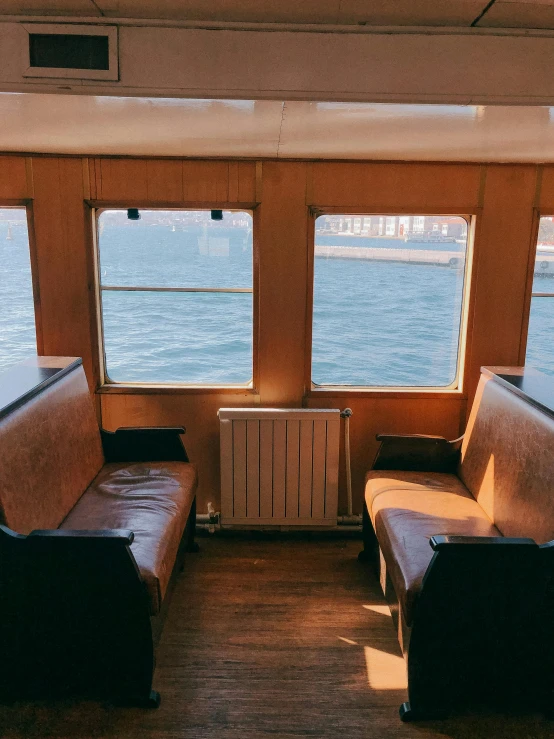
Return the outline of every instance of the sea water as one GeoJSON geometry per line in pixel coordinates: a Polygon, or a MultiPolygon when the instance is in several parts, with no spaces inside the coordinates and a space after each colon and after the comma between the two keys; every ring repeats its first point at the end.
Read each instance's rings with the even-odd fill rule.
{"type": "MultiPolygon", "coordinates": [[[[318,384],[448,386],[456,376],[460,313],[463,290],[463,271],[455,268],[379,261],[315,258],[312,378],[318,384]]],[[[243,383],[251,379],[253,302],[251,293],[175,293],[102,291],[104,335],[108,374],[112,380],[138,382],[243,383]]],[[[102,285],[123,286],[252,287],[252,240],[232,243],[228,250],[199,248],[198,234],[187,234],[161,225],[142,228],[139,241],[131,228],[112,226],[103,233],[100,267],[102,285]]],[[[24,221],[12,222],[8,240],[8,224],[0,221],[0,370],[36,353],[36,347],[28,240],[24,221]]],[[[533,298],[526,363],[554,376],[554,298],[533,298]]],[[[408,244],[392,239],[346,239],[335,236],[317,238],[321,245],[346,245],[452,251],[464,249],[460,244],[408,244]]],[[[534,291],[554,292],[554,279],[535,276],[534,291]]],[[[283,285],[282,305],[289,299],[283,285]]]]}

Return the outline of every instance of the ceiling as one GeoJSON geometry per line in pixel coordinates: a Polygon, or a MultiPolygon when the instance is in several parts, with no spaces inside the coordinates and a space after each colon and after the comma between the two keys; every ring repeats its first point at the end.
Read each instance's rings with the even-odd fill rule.
{"type": "Polygon", "coordinates": [[[243,157],[457,161],[554,162],[554,108],[534,107],[372,104],[221,100],[201,100],[22,93],[0,93],[0,151],[99,155],[103,154],[193,157],[243,157]]]}
{"type": "Polygon", "coordinates": [[[301,0],[201,0],[89,0],[1,0],[0,15],[43,16],[95,17],[141,19],[166,19],[180,21],[217,21],[247,23],[272,23],[392,26],[480,27],[554,29],[554,0],[493,0],[492,4],[486,0],[301,0]]]}

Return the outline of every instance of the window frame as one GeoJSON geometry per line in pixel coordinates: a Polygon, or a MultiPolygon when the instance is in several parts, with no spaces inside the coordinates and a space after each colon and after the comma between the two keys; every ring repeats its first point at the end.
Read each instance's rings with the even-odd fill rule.
{"type": "Polygon", "coordinates": [[[522,367],[526,365],[530,322],[533,298],[554,298],[554,289],[549,292],[533,292],[533,288],[535,272],[534,270],[537,257],[538,246],[540,227],[540,222],[543,217],[549,217],[554,218],[554,208],[544,209],[534,208],[534,221],[531,236],[531,247],[529,251],[529,257],[527,281],[527,298],[525,302],[522,329],[519,363],[522,367]]]}
{"type": "Polygon", "coordinates": [[[259,294],[259,261],[257,233],[258,229],[257,204],[211,202],[207,203],[145,203],[130,200],[123,202],[107,202],[89,201],[93,247],[94,287],[94,297],[96,321],[97,349],[100,382],[97,392],[103,394],[195,394],[217,393],[251,395],[258,394],[258,380],[259,312],[258,308],[259,294]],[[130,381],[118,382],[111,379],[107,372],[105,351],[102,291],[100,267],[99,218],[103,211],[116,210],[126,210],[130,208],[146,211],[201,211],[220,210],[250,213],[252,220],[252,379],[244,384],[211,384],[163,382],[134,382],[130,381]]]}
{"type": "Polygon", "coordinates": [[[305,376],[305,396],[312,399],[340,397],[405,398],[425,398],[466,397],[465,379],[467,374],[468,349],[468,328],[470,324],[473,298],[475,240],[481,208],[472,209],[474,212],[458,212],[454,209],[446,210],[443,206],[439,208],[414,206],[387,208],[331,206],[309,206],[308,229],[309,246],[308,257],[306,327],[305,376]],[[315,226],[317,217],[343,215],[362,218],[371,216],[396,217],[409,215],[455,217],[463,218],[467,224],[467,237],[465,267],[458,342],[457,369],[455,380],[448,386],[374,386],[320,385],[313,383],[312,376],[313,317],[315,274],[315,226]]]}

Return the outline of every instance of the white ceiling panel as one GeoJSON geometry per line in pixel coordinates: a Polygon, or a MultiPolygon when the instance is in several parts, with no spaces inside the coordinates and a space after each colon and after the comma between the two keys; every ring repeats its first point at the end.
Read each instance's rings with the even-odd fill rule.
{"type": "Polygon", "coordinates": [[[82,16],[87,17],[101,16],[101,13],[92,0],[0,0],[0,15],[28,15],[51,16],[82,16]]]}
{"type": "Polygon", "coordinates": [[[174,156],[277,156],[282,106],[279,102],[126,98],[85,96],[3,93],[0,97],[0,151],[19,151],[74,154],[81,153],[174,156]]]}
{"type": "Polygon", "coordinates": [[[3,93],[0,97],[0,151],[71,154],[200,157],[244,157],[453,161],[554,162],[554,109],[546,107],[362,104],[259,101],[190,100],[3,93]]]}
{"type": "Polygon", "coordinates": [[[554,29],[554,0],[520,0],[516,2],[498,0],[483,17],[479,23],[479,27],[517,28],[554,29]]]}
{"type": "Polygon", "coordinates": [[[323,157],[328,158],[439,161],[464,161],[537,162],[554,160],[554,120],[548,107],[535,107],[428,105],[406,105],[291,102],[285,105],[284,118],[279,145],[280,157],[323,157]]]}

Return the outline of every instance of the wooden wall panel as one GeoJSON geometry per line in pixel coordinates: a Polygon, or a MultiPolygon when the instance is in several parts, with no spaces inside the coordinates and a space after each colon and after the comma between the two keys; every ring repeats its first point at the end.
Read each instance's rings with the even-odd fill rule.
{"type": "Polygon", "coordinates": [[[543,166],[540,185],[539,200],[538,205],[544,215],[554,214],[554,166],[543,166]]]}
{"type": "Polygon", "coordinates": [[[101,163],[95,167],[97,199],[105,201],[148,201],[148,179],[147,160],[129,159],[96,159],[101,163]]]}
{"type": "Polygon", "coordinates": [[[81,356],[91,387],[96,385],[97,371],[95,356],[94,318],[91,308],[93,286],[90,265],[91,235],[85,212],[83,186],[83,170],[81,160],[76,158],[33,158],[34,201],[33,211],[36,246],[36,261],[41,302],[43,349],[45,356],[81,356]]]}
{"type": "Polygon", "coordinates": [[[338,163],[320,162],[312,165],[311,204],[318,206],[384,208],[392,212],[396,209],[412,209],[415,214],[423,209],[439,209],[443,212],[468,212],[478,205],[482,165],[391,163],[338,163]]]}
{"type": "Polygon", "coordinates": [[[149,160],[146,162],[147,168],[147,200],[154,200],[172,202],[183,202],[183,172],[182,163],[177,160],[149,160]]]}
{"type": "Polygon", "coordinates": [[[88,197],[95,200],[116,202],[173,203],[253,203],[256,199],[256,166],[254,162],[242,162],[154,159],[103,159],[98,157],[87,160],[88,176],[90,183],[88,197]]]}
{"type": "Polygon", "coordinates": [[[28,162],[27,158],[20,156],[1,155],[0,158],[0,199],[10,200],[19,199],[25,199],[32,196],[32,181],[27,181],[33,179],[27,174],[28,162]]]}
{"type": "Polygon", "coordinates": [[[267,406],[301,406],[304,389],[304,361],[306,334],[305,318],[306,314],[308,210],[305,203],[306,163],[283,163],[265,162],[263,170],[263,200],[258,212],[259,224],[259,321],[260,325],[259,348],[259,389],[262,403],[267,406]]]}
{"type": "Polygon", "coordinates": [[[536,248],[533,242],[533,214],[538,168],[534,166],[514,166],[488,165],[483,207],[476,233],[474,256],[474,287],[472,320],[468,330],[466,380],[469,402],[473,399],[479,376],[479,368],[484,365],[518,365],[523,327],[522,323],[526,310],[528,268],[530,252],[536,248]]]}

